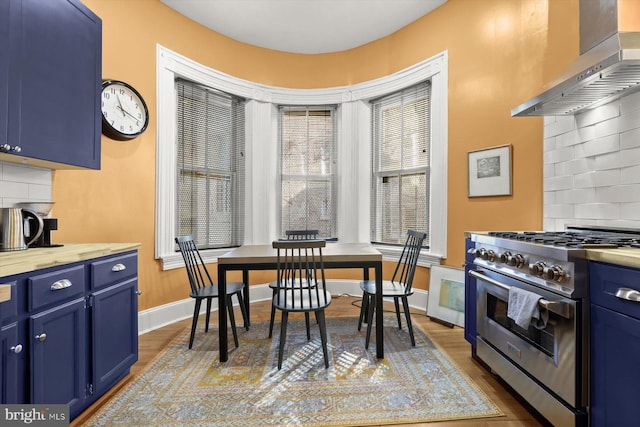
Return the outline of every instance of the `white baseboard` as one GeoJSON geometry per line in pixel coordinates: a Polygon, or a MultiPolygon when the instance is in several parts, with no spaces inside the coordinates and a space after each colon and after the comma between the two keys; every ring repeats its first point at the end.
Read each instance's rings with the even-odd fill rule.
{"type": "MultiPolygon", "coordinates": [[[[191,297],[182,300],[145,310],[138,312],[138,334],[140,335],[162,327],[185,319],[191,318],[193,314],[194,301],[191,297]]],[[[355,280],[332,280],[327,281],[328,289],[334,297],[342,295],[347,295],[361,297],[362,293],[359,287],[359,281],[355,280]]],[[[267,284],[251,285],[250,292],[250,299],[251,303],[270,299],[272,295],[272,291],[267,284]]],[[[428,291],[416,289],[413,295],[409,297],[409,305],[414,308],[426,311],[428,295],[428,291]]],[[[212,311],[217,311],[217,304],[213,304],[212,311]]],[[[206,307],[203,306],[200,313],[204,315],[206,307]]],[[[238,304],[234,297],[234,305],[238,304]]]]}

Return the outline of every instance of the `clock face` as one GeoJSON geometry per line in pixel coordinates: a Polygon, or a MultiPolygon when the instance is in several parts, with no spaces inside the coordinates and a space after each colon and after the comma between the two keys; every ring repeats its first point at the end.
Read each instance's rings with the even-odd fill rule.
{"type": "Polygon", "coordinates": [[[148,111],[145,102],[139,93],[132,87],[124,82],[108,80],[103,82],[102,86],[101,105],[103,129],[104,134],[114,139],[121,140],[127,140],[137,137],[145,131],[148,124],[148,111]]]}

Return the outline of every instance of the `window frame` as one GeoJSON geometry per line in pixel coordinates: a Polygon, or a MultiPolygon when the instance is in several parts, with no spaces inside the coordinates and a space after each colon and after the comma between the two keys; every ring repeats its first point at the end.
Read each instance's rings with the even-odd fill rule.
{"type": "MultiPolygon", "coordinates": [[[[180,77],[247,99],[245,107],[246,164],[245,179],[245,244],[268,244],[278,236],[277,189],[278,166],[277,105],[337,105],[337,157],[339,161],[337,172],[338,188],[337,210],[338,240],[346,242],[370,242],[371,200],[371,113],[370,100],[429,79],[432,83],[432,113],[431,117],[432,165],[430,184],[431,192],[430,249],[422,251],[419,264],[427,267],[447,256],[447,163],[448,141],[448,52],[444,51],[416,64],[387,76],[353,85],[319,89],[290,89],[264,85],[237,78],[207,67],[157,44],[156,51],[157,90],[156,95],[156,193],[155,258],[161,260],[163,270],[182,267],[183,262],[174,245],[176,163],[175,146],[176,125],[175,78],[180,77]]],[[[402,248],[392,246],[376,245],[386,259],[396,260],[402,248]]],[[[205,262],[215,262],[227,249],[201,251],[205,262]]]]}
{"type": "MultiPolygon", "coordinates": [[[[337,238],[337,210],[338,206],[337,189],[338,184],[336,171],[338,166],[336,134],[338,107],[334,105],[306,105],[302,106],[282,105],[278,105],[278,199],[279,203],[278,210],[278,237],[283,238],[286,230],[282,228],[283,211],[282,206],[282,185],[284,180],[300,180],[320,182],[327,182],[331,184],[331,199],[333,203],[330,220],[334,231],[334,235],[328,236],[321,236],[325,238],[337,238]],[[298,174],[284,174],[282,169],[283,155],[284,155],[282,145],[283,141],[283,109],[290,111],[325,110],[331,112],[332,125],[332,132],[333,138],[331,142],[331,152],[332,156],[330,160],[332,163],[330,174],[319,175],[307,173],[302,175],[298,174]]],[[[314,226],[308,227],[296,227],[296,229],[320,229],[320,227],[314,226]]]]}

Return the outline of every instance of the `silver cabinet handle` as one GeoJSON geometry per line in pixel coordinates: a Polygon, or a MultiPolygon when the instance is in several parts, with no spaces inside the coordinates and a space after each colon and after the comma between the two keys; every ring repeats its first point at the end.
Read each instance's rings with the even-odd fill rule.
{"type": "Polygon", "coordinates": [[[15,345],[17,346],[12,346],[10,349],[10,351],[16,354],[18,354],[22,352],[23,346],[20,344],[15,345]]]}
{"type": "Polygon", "coordinates": [[[50,290],[54,291],[64,289],[72,286],[72,282],[68,279],[62,279],[60,280],[55,282],[51,285],[50,290]]]}
{"type": "Polygon", "coordinates": [[[628,288],[618,288],[615,294],[615,297],[625,300],[635,302],[640,302],[640,292],[636,290],[628,288]]]}
{"type": "Polygon", "coordinates": [[[38,341],[43,342],[45,341],[47,337],[46,333],[41,333],[35,337],[38,341]]]}
{"type": "Polygon", "coordinates": [[[137,290],[136,293],[138,295],[142,295],[142,291],[141,290],[137,290]]]}
{"type": "Polygon", "coordinates": [[[111,271],[116,272],[122,271],[126,270],[126,266],[124,264],[120,263],[117,264],[116,264],[112,267],[111,271]]]}

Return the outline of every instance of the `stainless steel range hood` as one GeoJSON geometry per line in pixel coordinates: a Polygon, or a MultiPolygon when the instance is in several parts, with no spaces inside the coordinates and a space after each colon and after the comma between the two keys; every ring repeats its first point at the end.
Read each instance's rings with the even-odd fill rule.
{"type": "Polygon", "coordinates": [[[580,0],[580,48],[581,54],[559,77],[549,84],[543,93],[520,105],[512,110],[512,116],[539,116],[570,115],[607,103],[634,92],[640,90],[640,32],[618,32],[618,7],[616,0],[580,0]]]}

